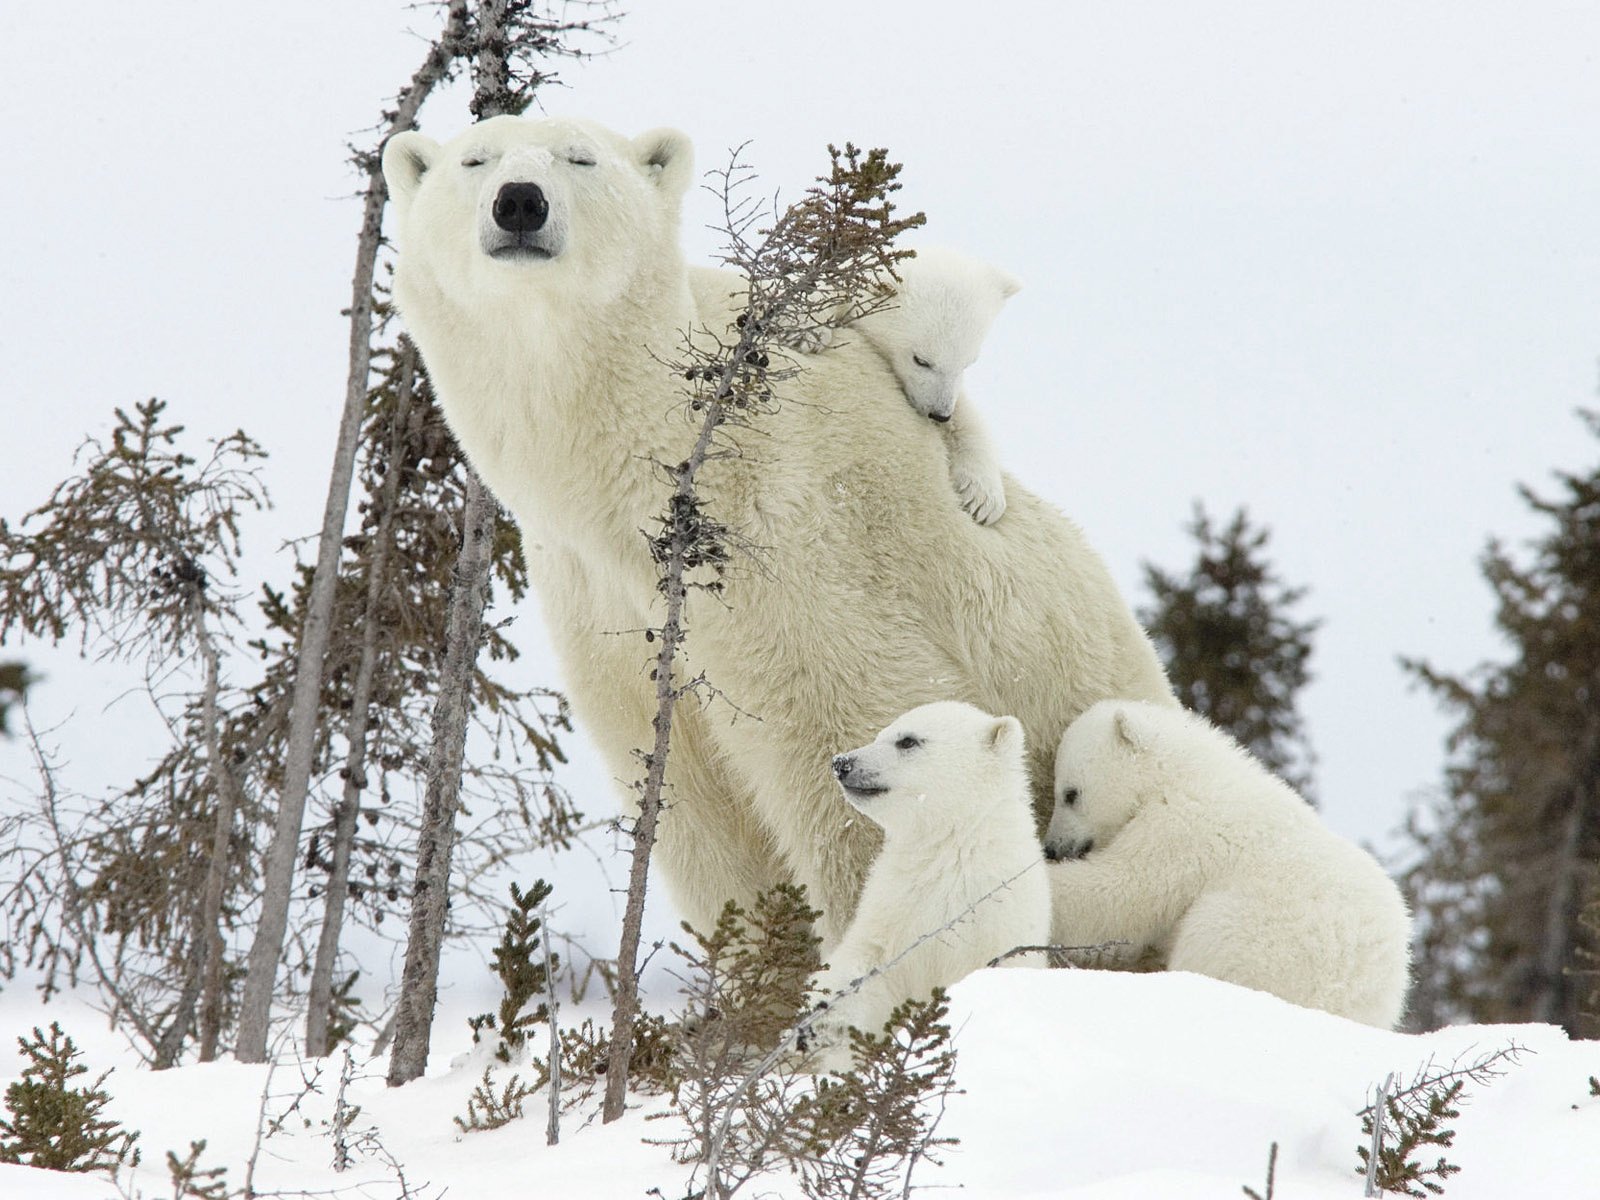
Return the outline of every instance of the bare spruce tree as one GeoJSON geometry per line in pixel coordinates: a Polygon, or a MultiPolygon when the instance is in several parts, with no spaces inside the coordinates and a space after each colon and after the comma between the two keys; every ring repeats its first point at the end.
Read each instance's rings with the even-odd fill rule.
{"type": "Polygon", "coordinates": [[[603,1120],[614,1121],[623,1113],[638,1010],[638,956],[650,861],[660,815],[674,710],[679,700],[701,691],[704,679],[679,677],[677,658],[686,636],[685,602],[691,588],[721,594],[724,572],[738,543],[737,535],[708,511],[696,487],[701,469],[739,453],[733,436],[776,403],[775,388],[798,369],[772,363],[781,346],[792,345],[820,327],[843,325],[883,301],[872,286],[909,253],[892,248],[895,236],[924,222],[922,214],[897,219],[888,197],[899,188],[899,167],[880,149],[863,154],[848,144],[842,152],[830,147],[832,170],[765,229],[756,228],[764,213],[738,194],[752,176],[737,157],[722,175],[727,262],[749,280],[746,302],[733,327],[687,342],[684,359],[672,367],[686,383],[688,409],[702,416],[694,442],[684,461],[660,465],[670,487],[666,510],[649,542],[664,608],[662,624],[645,635],[656,647],[653,671],[658,709],[652,719],[653,743],[641,756],[646,773],[638,785],[640,812],[634,823],[628,895],[619,950],[603,1120]]]}
{"type": "MultiPolygon", "coordinates": [[[[67,958],[78,959],[99,930],[150,949],[173,965],[178,995],[160,1011],[144,1011],[138,1020],[157,1067],[174,1063],[200,1011],[208,1032],[222,1002],[226,895],[248,872],[235,848],[236,824],[248,801],[236,771],[237,747],[223,718],[224,659],[238,621],[234,583],[241,515],[266,505],[256,471],[264,453],[241,431],[219,440],[203,463],[178,449],[181,426],[165,423],[163,402],[151,399],[129,413],[119,408],[109,444],[86,443],[82,468],[16,528],[0,522],[0,642],[12,629],[57,642],[73,634],[105,655],[142,660],[153,682],[198,673],[174,732],[183,744],[184,776],[163,794],[151,798],[137,784],[132,794],[148,801],[122,813],[102,804],[68,822],[47,771],[40,813],[24,815],[50,852],[43,858],[20,826],[12,830],[6,909],[24,927],[26,896],[43,903],[52,889],[69,911],[65,936],[78,944],[67,958]]],[[[118,965],[99,979],[116,992],[115,1007],[138,1006],[118,965]]],[[[61,960],[59,941],[36,932],[24,940],[53,963],[61,960]]],[[[215,1037],[202,1037],[202,1057],[215,1055],[215,1037]]]]}

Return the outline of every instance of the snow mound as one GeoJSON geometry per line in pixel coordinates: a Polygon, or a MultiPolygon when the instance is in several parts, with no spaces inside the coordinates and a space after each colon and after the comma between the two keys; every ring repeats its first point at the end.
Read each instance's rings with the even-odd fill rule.
{"type": "MultiPolygon", "coordinates": [[[[1406,1080],[1425,1063],[1467,1062],[1514,1042],[1530,1051],[1493,1083],[1469,1088],[1447,1158],[1462,1169],[1446,1183],[1448,1200],[1600,1196],[1600,1098],[1590,1097],[1588,1077],[1600,1075],[1600,1042],[1572,1042],[1553,1026],[1463,1026],[1421,1036],[1396,1035],[1286,1004],[1273,997],[1190,975],[1011,970],[981,971],[954,989],[952,1005],[962,1095],[952,1100],[938,1133],[961,1139],[938,1168],[923,1164],[915,1183],[979,1200],[1238,1200],[1247,1184],[1263,1194],[1269,1145],[1279,1143],[1276,1194],[1285,1200],[1348,1200],[1361,1194],[1356,1149],[1362,1141],[1357,1113],[1390,1070],[1406,1080]]],[[[543,1097],[529,1098],[526,1118],[496,1131],[462,1135],[454,1124],[483,1066],[472,1058],[395,1091],[383,1086],[383,1062],[361,1063],[347,1098],[362,1107],[353,1129],[375,1131],[418,1196],[612,1198],[681,1197],[687,1173],[658,1142],[672,1133],[672,1122],[649,1119],[665,1105],[648,1097],[614,1127],[570,1115],[558,1147],[545,1145],[543,1097]]],[[[100,1017],[69,998],[44,1007],[12,990],[0,1005],[0,1039],[56,1019],[78,1040],[94,1073],[113,1065],[111,1114],[142,1133],[143,1166],[123,1184],[150,1197],[170,1195],[164,1151],[187,1152],[191,1139],[208,1139],[202,1166],[227,1166],[229,1186],[240,1187],[266,1089],[269,1118],[288,1108],[315,1064],[281,1063],[268,1082],[268,1068],[221,1063],[151,1073],[115,1047],[100,1017]]],[[[340,1072],[336,1057],[257,1156],[257,1191],[342,1188],[345,1196],[393,1197],[393,1169],[365,1154],[343,1175],[332,1171],[328,1124],[340,1072]]],[[[0,1166],[0,1199],[113,1200],[117,1187],[104,1179],[0,1166]]],[[[466,1028],[452,1019],[437,1026],[435,1063],[445,1064],[467,1045],[466,1028]]],[[[799,1197],[791,1181],[772,1180],[749,1194],[799,1197]]],[[[0,1069],[15,1078],[21,1063],[12,1057],[0,1069]]]]}

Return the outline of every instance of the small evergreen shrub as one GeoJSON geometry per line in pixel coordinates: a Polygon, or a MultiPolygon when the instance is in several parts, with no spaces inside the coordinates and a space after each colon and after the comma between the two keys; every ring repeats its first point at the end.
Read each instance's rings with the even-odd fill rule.
{"type": "Polygon", "coordinates": [[[18,1038],[19,1048],[28,1061],[21,1078],[7,1087],[3,1103],[8,1116],[0,1119],[0,1162],[71,1172],[112,1171],[127,1162],[139,1162],[134,1145],[139,1133],[125,1131],[120,1124],[101,1115],[112,1097],[102,1087],[110,1071],[103,1072],[89,1087],[74,1086],[72,1081],[89,1072],[78,1060],[82,1053],[54,1021],[47,1036],[35,1026],[32,1039],[18,1038]]]}
{"type": "Polygon", "coordinates": [[[539,1090],[548,1079],[543,1064],[535,1062],[538,1078],[532,1083],[524,1082],[519,1073],[513,1073],[503,1086],[497,1089],[490,1066],[485,1068],[482,1079],[469,1097],[466,1117],[453,1117],[454,1122],[464,1132],[494,1130],[523,1117],[525,1099],[539,1090]]]}
{"type": "Polygon", "coordinates": [[[494,1055],[503,1063],[510,1063],[525,1044],[532,1029],[550,1020],[549,1004],[541,1000],[536,1007],[528,1008],[533,1001],[548,994],[550,983],[541,935],[542,921],[537,914],[553,890],[544,880],[537,880],[526,894],[513,882],[510,886],[512,904],[491,964],[505,991],[497,1011],[468,1019],[476,1045],[488,1030],[500,1034],[494,1055]]]}
{"type": "Polygon", "coordinates": [[[173,1186],[173,1200],[228,1200],[229,1193],[225,1178],[226,1168],[200,1168],[199,1158],[206,1148],[206,1139],[191,1141],[189,1154],[180,1160],[173,1150],[166,1153],[167,1166],[173,1186]]]}
{"type": "Polygon", "coordinates": [[[1456,1135],[1449,1123],[1457,1118],[1467,1083],[1483,1085],[1505,1074],[1500,1064],[1516,1064],[1527,1050],[1513,1042],[1465,1065],[1439,1068],[1430,1060],[1419,1069],[1409,1084],[1391,1093],[1380,1089],[1379,1100],[1361,1111],[1363,1142],[1358,1148],[1358,1174],[1369,1176],[1380,1191],[1421,1198],[1444,1193],[1443,1181],[1461,1170],[1440,1154],[1430,1166],[1417,1158],[1429,1147],[1450,1148],[1456,1135]],[[1373,1169],[1371,1145],[1377,1123],[1377,1162],[1373,1169]]]}

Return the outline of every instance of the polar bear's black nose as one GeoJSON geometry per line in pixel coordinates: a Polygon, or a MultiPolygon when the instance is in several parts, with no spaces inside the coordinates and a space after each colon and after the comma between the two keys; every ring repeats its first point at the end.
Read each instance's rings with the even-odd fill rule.
{"type": "Polygon", "coordinates": [[[837,755],[832,760],[832,768],[836,777],[842,780],[851,772],[854,766],[854,760],[852,756],[846,755],[837,755]]]}
{"type": "Polygon", "coordinates": [[[541,188],[533,183],[506,183],[498,192],[493,205],[493,215],[497,226],[509,232],[532,232],[542,228],[548,218],[549,204],[541,188]]]}

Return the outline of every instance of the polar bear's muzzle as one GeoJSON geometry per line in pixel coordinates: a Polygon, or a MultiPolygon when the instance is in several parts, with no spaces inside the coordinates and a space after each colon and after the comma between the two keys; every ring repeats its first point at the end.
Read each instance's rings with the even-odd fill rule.
{"type": "Polygon", "coordinates": [[[560,239],[555,224],[550,221],[551,205],[543,189],[536,182],[512,181],[503,184],[495,194],[489,213],[492,223],[483,223],[481,235],[482,250],[495,259],[550,259],[560,251],[560,239]]]}
{"type": "Polygon", "coordinates": [[[1093,849],[1094,841],[1090,838],[1081,841],[1070,839],[1053,839],[1045,841],[1044,856],[1049,862],[1065,862],[1085,857],[1093,849]]]}
{"type": "Polygon", "coordinates": [[[505,184],[500,189],[491,208],[496,225],[504,231],[516,233],[537,231],[543,227],[549,216],[549,203],[542,189],[535,183],[518,182],[505,184]]]}
{"type": "Polygon", "coordinates": [[[860,764],[854,754],[841,754],[832,759],[832,771],[851,803],[887,793],[888,788],[882,785],[875,774],[860,764]]]}

